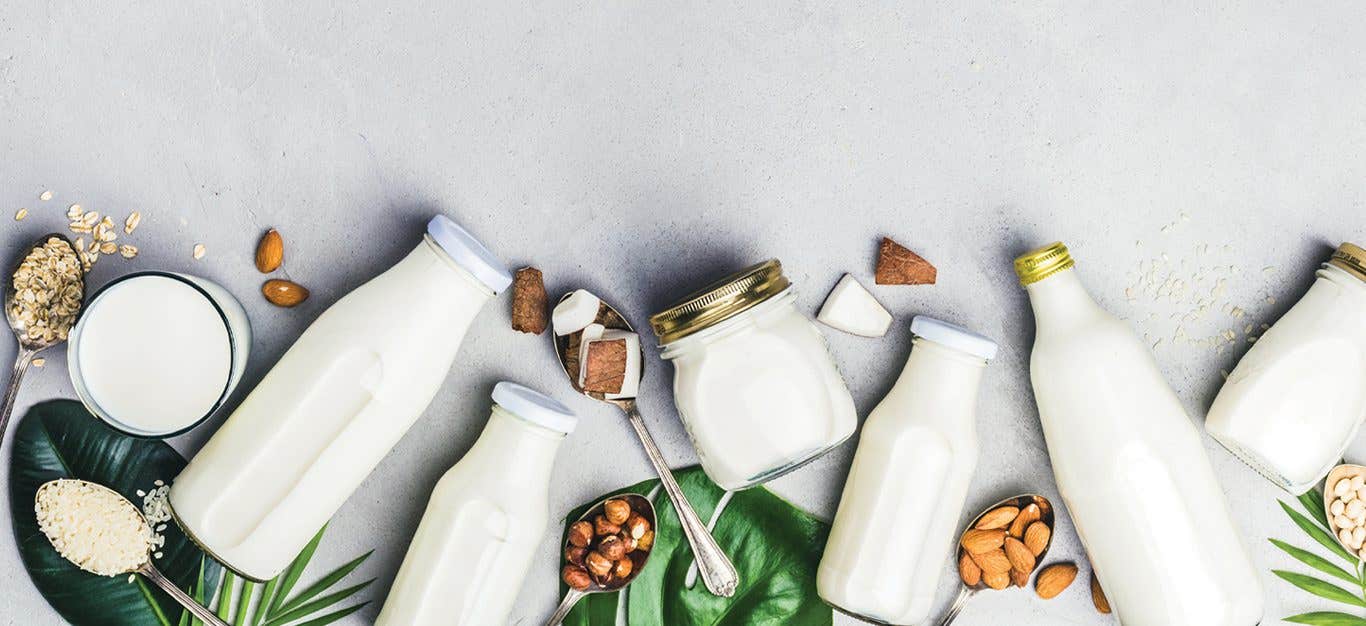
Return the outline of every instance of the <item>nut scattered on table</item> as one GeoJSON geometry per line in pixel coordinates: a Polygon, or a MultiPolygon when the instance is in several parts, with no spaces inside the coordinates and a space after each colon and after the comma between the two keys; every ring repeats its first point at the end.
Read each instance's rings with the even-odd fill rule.
{"type": "Polygon", "coordinates": [[[256,268],[262,273],[269,273],[274,271],[282,265],[284,250],[282,238],[278,231],[272,228],[265,233],[260,240],[256,249],[254,260],[256,268]]]}
{"type": "Polygon", "coordinates": [[[296,306],[306,300],[310,294],[308,290],[302,286],[291,281],[280,279],[271,279],[262,284],[262,292],[265,298],[271,303],[281,307],[290,308],[296,306]]]}
{"type": "Polygon", "coordinates": [[[580,520],[570,526],[564,556],[565,564],[562,570],[562,580],[570,587],[581,592],[597,584],[600,588],[613,589],[623,584],[640,565],[653,543],[653,530],[645,517],[633,509],[628,500],[613,498],[605,502],[600,513],[592,517],[592,521],[580,520]]]}
{"type": "Polygon", "coordinates": [[[1044,599],[1050,599],[1058,595],[1072,584],[1078,572],[1077,565],[1070,563],[1055,563],[1045,567],[1040,571],[1035,583],[1035,589],[1038,596],[1044,599]]]}
{"type": "Polygon", "coordinates": [[[1090,590],[1093,603],[1098,612],[1105,614],[1111,614],[1111,608],[1096,575],[1093,570],[1090,579],[1090,590]]]}

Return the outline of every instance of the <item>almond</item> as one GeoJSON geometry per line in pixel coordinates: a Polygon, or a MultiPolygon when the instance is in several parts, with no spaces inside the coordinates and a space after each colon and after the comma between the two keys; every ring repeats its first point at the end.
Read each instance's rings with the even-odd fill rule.
{"type": "Polygon", "coordinates": [[[992,573],[985,573],[983,577],[983,582],[992,589],[999,590],[1007,588],[1011,583],[1011,579],[1008,572],[996,572],[992,573]]]}
{"type": "Polygon", "coordinates": [[[960,577],[965,585],[973,588],[981,582],[982,575],[982,571],[967,552],[964,551],[960,553],[958,565],[960,577]]]}
{"type": "Polygon", "coordinates": [[[1023,541],[1025,545],[1034,556],[1040,556],[1047,546],[1051,535],[1051,529],[1041,521],[1031,523],[1025,531],[1023,541]]]}
{"type": "Polygon", "coordinates": [[[1092,599],[1097,611],[1103,614],[1111,614],[1111,608],[1100,584],[1093,570],[1090,580],[1090,587],[1092,599]]]}
{"type": "Polygon", "coordinates": [[[975,526],[976,529],[1001,529],[1007,527],[1016,517],[1020,511],[1019,507],[1009,506],[1002,506],[988,512],[981,517],[975,526]]]}
{"type": "Polygon", "coordinates": [[[1021,513],[1015,518],[1010,527],[1009,532],[1010,536],[1018,538],[1022,538],[1027,527],[1040,519],[1041,515],[1041,511],[1037,504],[1031,503],[1019,512],[1021,513]]]}
{"type": "Polygon", "coordinates": [[[271,273],[281,266],[284,252],[282,239],[279,233],[274,229],[269,229],[262,237],[258,244],[255,255],[255,266],[262,273],[271,273]]]}
{"type": "Polygon", "coordinates": [[[288,308],[296,306],[306,300],[310,294],[306,288],[291,281],[280,279],[272,279],[265,282],[262,287],[262,293],[267,300],[275,305],[288,308]]]}
{"type": "Polygon", "coordinates": [[[1008,572],[1011,568],[1011,562],[1002,549],[995,550],[979,554],[971,554],[971,557],[986,574],[1001,572],[1008,572]]]}
{"type": "Polygon", "coordinates": [[[1018,587],[1023,588],[1027,586],[1030,574],[1029,572],[1023,572],[1013,569],[1011,569],[1010,576],[1013,584],[1014,584],[1018,587]]]}
{"type": "Polygon", "coordinates": [[[986,530],[976,529],[965,531],[962,537],[961,546],[968,552],[973,555],[999,549],[1002,547],[1006,534],[1005,530],[995,529],[986,530]]]}
{"type": "Polygon", "coordinates": [[[1007,537],[1004,543],[1004,551],[1011,565],[1011,569],[1020,572],[1027,574],[1032,572],[1036,564],[1035,555],[1027,548],[1023,542],[1013,537],[1007,537]]]}
{"type": "Polygon", "coordinates": [[[1035,582],[1036,595],[1044,599],[1050,599],[1057,596],[1073,582],[1078,572],[1077,565],[1070,563],[1057,563],[1044,567],[1039,573],[1035,582]]]}

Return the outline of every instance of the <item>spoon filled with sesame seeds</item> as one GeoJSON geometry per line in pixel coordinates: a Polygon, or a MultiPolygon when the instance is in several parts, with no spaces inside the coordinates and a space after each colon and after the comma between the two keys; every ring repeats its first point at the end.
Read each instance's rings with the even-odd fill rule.
{"type": "Polygon", "coordinates": [[[69,239],[58,233],[51,233],[38,239],[15,263],[4,297],[5,316],[18,341],[19,348],[14,367],[0,410],[0,436],[2,436],[12,411],[19,387],[27,370],[40,352],[65,341],[83,306],[85,293],[84,268],[80,253],[69,239]]]}

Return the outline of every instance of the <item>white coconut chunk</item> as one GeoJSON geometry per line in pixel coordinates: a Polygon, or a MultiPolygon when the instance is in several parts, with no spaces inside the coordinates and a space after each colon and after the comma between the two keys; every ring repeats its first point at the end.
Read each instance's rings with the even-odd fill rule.
{"type": "Polygon", "coordinates": [[[881,337],[886,333],[892,321],[892,316],[851,274],[845,274],[830,293],[817,316],[817,320],[833,328],[856,335],[871,337],[881,337]]]}
{"type": "Polygon", "coordinates": [[[594,322],[597,316],[601,302],[598,297],[583,289],[579,289],[573,292],[566,298],[556,305],[552,313],[552,325],[554,332],[557,336],[564,336],[582,330],[594,322]]]}

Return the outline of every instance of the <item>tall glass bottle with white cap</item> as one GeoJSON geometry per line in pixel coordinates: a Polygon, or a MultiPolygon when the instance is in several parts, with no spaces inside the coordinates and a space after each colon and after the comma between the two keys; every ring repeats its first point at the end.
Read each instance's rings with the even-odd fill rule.
{"type": "Polygon", "coordinates": [[[953,552],[958,523],[979,455],[975,423],[977,396],[984,367],[998,350],[994,341],[971,331],[924,315],[912,319],[913,347],[903,371],[893,387],[867,418],[818,571],[818,592],[823,599],[843,611],[884,623],[920,624],[931,612],[942,571],[953,552]]]}
{"type": "Polygon", "coordinates": [[[466,330],[483,306],[512,282],[509,272],[483,245],[445,216],[436,216],[429,222],[424,240],[397,265],[351,292],[325,311],[300,337],[174,481],[169,498],[176,520],[191,538],[217,560],[248,579],[262,580],[276,576],[301,550],[423,412],[452,367],[466,330]]]}
{"type": "Polygon", "coordinates": [[[1081,283],[1067,248],[1058,242],[1017,257],[1014,267],[1029,296],[1037,326],[1029,370],[1056,482],[1096,574],[1117,617],[1127,626],[1198,624],[1205,626],[1250,626],[1262,619],[1263,607],[1257,573],[1242,544],[1198,431],[1164,378],[1148,348],[1123,322],[1097,306],[1081,283]]]}
{"type": "Polygon", "coordinates": [[[576,426],[576,416],[559,402],[523,386],[502,381],[494,387],[492,416],[474,446],[438,483],[375,625],[380,626],[477,626],[505,623],[547,526],[549,490],[553,462],[560,443],[576,426]]]}

